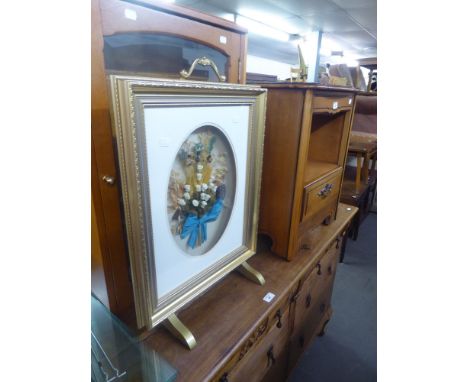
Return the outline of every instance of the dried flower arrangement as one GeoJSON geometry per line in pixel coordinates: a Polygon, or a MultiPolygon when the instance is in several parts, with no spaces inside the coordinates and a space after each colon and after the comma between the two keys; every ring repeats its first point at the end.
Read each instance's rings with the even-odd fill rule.
{"type": "Polygon", "coordinates": [[[183,174],[173,168],[171,173],[168,192],[168,206],[171,224],[172,235],[180,235],[181,240],[188,237],[187,246],[193,249],[207,240],[207,224],[217,220],[223,208],[223,202],[226,192],[225,178],[227,170],[226,152],[218,152],[214,149],[217,137],[208,127],[196,130],[183,144],[179,150],[176,159],[183,169],[183,174]]]}

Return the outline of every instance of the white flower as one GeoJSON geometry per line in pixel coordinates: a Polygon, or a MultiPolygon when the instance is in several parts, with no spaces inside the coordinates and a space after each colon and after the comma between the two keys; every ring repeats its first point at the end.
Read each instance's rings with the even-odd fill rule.
{"type": "Polygon", "coordinates": [[[211,188],[213,192],[216,192],[217,188],[216,184],[215,186],[214,184],[211,188]]]}
{"type": "Polygon", "coordinates": [[[178,204],[181,206],[185,206],[186,204],[185,200],[183,199],[178,199],[178,204]]]}
{"type": "Polygon", "coordinates": [[[192,199],[192,203],[196,208],[199,204],[199,201],[194,199],[193,201],[192,199]]]}
{"type": "Polygon", "coordinates": [[[187,185],[184,186],[184,190],[187,192],[190,192],[191,188],[191,186],[187,184],[187,185]]]}
{"type": "Polygon", "coordinates": [[[197,170],[199,171],[203,170],[203,165],[199,164],[197,166],[197,170]]]}
{"type": "Polygon", "coordinates": [[[208,185],[205,183],[204,182],[201,186],[202,190],[205,191],[208,189],[208,185]]]}
{"type": "Polygon", "coordinates": [[[202,192],[200,195],[200,199],[202,200],[206,200],[205,199],[206,194],[202,192]]]}
{"type": "Polygon", "coordinates": [[[210,179],[211,183],[212,182],[215,180],[215,176],[211,176],[210,179]]]}
{"type": "Polygon", "coordinates": [[[205,196],[204,200],[207,201],[212,197],[208,194],[204,194],[205,196]]]}
{"type": "Polygon", "coordinates": [[[201,186],[197,184],[195,187],[196,191],[199,192],[201,191],[202,186],[201,186]]]}
{"type": "Polygon", "coordinates": [[[201,204],[202,208],[205,208],[207,204],[207,202],[206,201],[202,201],[201,204]]]}
{"type": "Polygon", "coordinates": [[[201,173],[197,173],[196,176],[197,180],[200,181],[201,181],[202,177],[202,174],[201,173]]]}
{"type": "Polygon", "coordinates": [[[183,195],[185,199],[189,200],[190,199],[190,195],[187,191],[186,193],[183,194],[185,195],[183,195]]]}

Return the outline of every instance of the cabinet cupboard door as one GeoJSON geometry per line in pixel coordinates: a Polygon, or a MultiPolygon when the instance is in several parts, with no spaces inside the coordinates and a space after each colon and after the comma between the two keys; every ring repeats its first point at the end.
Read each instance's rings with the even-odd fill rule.
{"type": "MultiPolygon", "coordinates": [[[[139,5],[113,0],[101,0],[102,26],[104,41],[104,48],[105,64],[107,72],[141,75],[164,78],[180,78],[180,70],[188,71],[196,58],[206,57],[212,60],[221,74],[227,78],[227,82],[240,83],[244,82],[245,33],[225,28],[194,19],[192,15],[185,15],[165,11],[162,5],[152,1],[141,1],[139,5]]],[[[218,78],[211,66],[203,66],[197,65],[190,79],[196,80],[217,82],[218,78]]],[[[235,29],[235,23],[230,27],[235,29]]],[[[183,8],[177,8],[182,12],[183,8]]]]}

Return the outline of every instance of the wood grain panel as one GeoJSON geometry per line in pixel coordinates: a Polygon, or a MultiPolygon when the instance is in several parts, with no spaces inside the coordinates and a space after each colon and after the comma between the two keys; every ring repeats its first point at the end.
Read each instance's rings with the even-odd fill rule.
{"type": "Polygon", "coordinates": [[[285,89],[268,93],[267,111],[264,150],[260,212],[259,231],[268,234],[273,240],[272,251],[279,254],[286,253],[288,251],[294,191],[295,192],[296,171],[298,159],[298,148],[301,131],[304,97],[304,93],[299,90],[285,89]]]}

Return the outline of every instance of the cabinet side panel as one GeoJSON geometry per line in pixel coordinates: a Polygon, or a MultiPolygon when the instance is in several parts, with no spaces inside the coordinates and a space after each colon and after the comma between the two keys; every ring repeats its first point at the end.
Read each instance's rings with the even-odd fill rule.
{"type": "Polygon", "coordinates": [[[302,117],[304,94],[301,90],[285,89],[269,89],[268,96],[263,167],[260,213],[259,232],[269,235],[273,242],[272,251],[280,256],[287,257],[294,192],[295,188],[296,172],[302,117]]]}
{"type": "Polygon", "coordinates": [[[120,205],[120,196],[117,184],[109,185],[102,181],[103,176],[118,178],[113,147],[113,141],[103,57],[103,43],[99,5],[99,0],[92,0],[92,34],[91,47],[92,51],[91,72],[92,76],[91,89],[91,128],[93,155],[95,162],[95,174],[92,178],[93,197],[95,198],[96,216],[96,224],[99,229],[104,272],[105,270],[108,293],[112,282],[114,297],[109,296],[109,300],[115,299],[115,305],[110,300],[110,307],[113,312],[121,317],[129,315],[134,308],[133,303],[133,294],[131,282],[129,276],[129,265],[127,256],[124,229],[120,205]],[[98,206],[96,199],[100,202],[98,206]]]}

